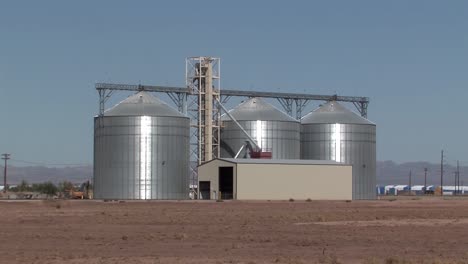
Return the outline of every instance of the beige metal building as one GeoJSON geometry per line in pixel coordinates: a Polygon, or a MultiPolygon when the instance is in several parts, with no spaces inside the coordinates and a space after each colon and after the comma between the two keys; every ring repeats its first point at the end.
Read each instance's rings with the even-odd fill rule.
{"type": "Polygon", "coordinates": [[[352,166],[332,161],[300,160],[249,159],[241,159],[221,158],[204,163],[198,167],[198,193],[200,199],[216,199],[261,200],[286,200],[290,199],[301,200],[311,199],[316,200],[352,200],[352,166]]]}

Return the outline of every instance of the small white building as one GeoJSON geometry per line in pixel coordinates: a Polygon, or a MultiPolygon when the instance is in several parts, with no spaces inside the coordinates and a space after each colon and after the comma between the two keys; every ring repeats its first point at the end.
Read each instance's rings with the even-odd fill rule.
{"type": "Polygon", "coordinates": [[[443,186],[444,195],[462,194],[463,195],[466,193],[468,193],[468,186],[443,186]]]}

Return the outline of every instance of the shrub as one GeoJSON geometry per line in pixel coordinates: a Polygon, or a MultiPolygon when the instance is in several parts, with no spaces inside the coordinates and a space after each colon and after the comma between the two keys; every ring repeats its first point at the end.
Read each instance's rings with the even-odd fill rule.
{"type": "Polygon", "coordinates": [[[37,184],[33,184],[32,187],[32,191],[38,192],[48,195],[46,196],[51,196],[55,195],[58,191],[58,187],[51,182],[49,180],[48,182],[37,184]]]}
{"type": "Polygon", "coordinates": [[[73,183],[72,183],[68,181],[63,181],[58,184],[58,191],[63,192],[69,192],[70,190],[74,190],[74,186],[73,183]]]}
{"type": "Polygon", "coordinates": [[[28,181],[22,180],[20,184],[17,186],[17,190],[20,192],[28,192],[32,191],[32,187],[26,182],[28,181]]]}

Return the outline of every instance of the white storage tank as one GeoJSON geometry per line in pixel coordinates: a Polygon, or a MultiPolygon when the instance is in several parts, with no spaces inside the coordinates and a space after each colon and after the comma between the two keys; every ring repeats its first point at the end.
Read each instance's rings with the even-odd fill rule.
{"type": "MultiPolygon", "coordinates": [[[[258,98],[251,98],[229,111],[229,112],[239,123],[248,134],[254,139],[263,150],[272,152],[272,159],[300,159],[300,123],[296,120],[272,105],[258,98]]],[[[248,138],[229,116],[225,114],[222,118],[221,143],[221,157],[226,158],[233,158],[248,138]]]]}
{"type": "Polygon", "coordinates": [[[94,146],[94,198],[99,199],[189,199],[189,137],[190,122],[189,118],[183,115],[160,100],[146,92],[142,91],[131,96],[105,112],[103,117],[95,117],[94,146]]]}

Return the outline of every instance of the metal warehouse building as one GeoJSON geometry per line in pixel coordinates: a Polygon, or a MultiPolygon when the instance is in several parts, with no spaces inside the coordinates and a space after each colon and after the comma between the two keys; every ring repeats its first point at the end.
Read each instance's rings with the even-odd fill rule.
{"type": "Polygon", "coordinates": [[[291,199],[304,200],[308,199],[319,200],[352,200],[352,166],[332,161],[300,160],[256,159],[241,159],[221,158],[204,163],[198,167],[199,193],[200,199],[220,199],[255,200],[284,200],[291,199]]]}

